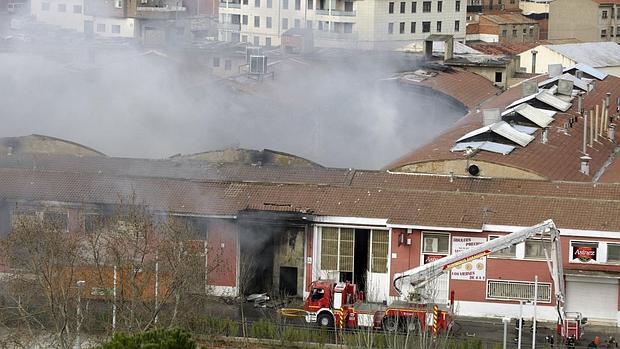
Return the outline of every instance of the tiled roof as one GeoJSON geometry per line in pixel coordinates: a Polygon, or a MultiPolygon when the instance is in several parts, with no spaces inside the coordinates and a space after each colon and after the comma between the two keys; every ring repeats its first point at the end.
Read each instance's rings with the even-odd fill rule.
{"type": "Polygon", "coordinates": [[[620,0],[592,0],[595,2],[599,4],[615,4],[620,5],[620,0]]]}
{"type": "Polygon", "coordinates": [[[492,84],[489,80],[477,74],[470,72],[457,69],[452,69],[438,72],[436,76],[431,77],[419,82],[408,80],[404,80],[405,82],[421,86],[427,87],[445,94],[454,98],[464,105],[466,108],[471,109],[482,103],[483,101],[500,93],[500,89],[492,84]]]}
{"type": "Polygon", "coordinates": [[[389,224],[396,224],[481,229],[483,224],[530,225],[549,218],[554,219],[559,227],[608,231],[620,231],[620,185],[594,185],[590,183],[566,183],[468,178],[450,178],[442,176],[405,175],[374,171],[357,173],[350,186],[243,182],[200,182],[173,179],[116,177],[104,175],[54,172],[19,169],[0,169],[0,198],[10,200],[58,201],[72,203],[98,203],[117,204],[121,198],[135,194],[137,202],[146,204],[157,210],[205,215],[235,215],[246,209],[273,211],[299,212],[304,214],[387,219],[389,224]]]}
{"type": "Polygon", "coordinates": [[[533,24],[538,23],[534,20],[519,14],[494,14],[492,15],[483,15],[479,17],[482,19],[486,19],[497,24],[533,24]]]}
{"type": "Polygon", "coordinates": [[[469,46],[476,50],[487,54],[498,55],[509,55],[514,56],[540,45],[576,43],[581,42],[576,39],[557,39],[555,40],[544,40],[529,42],[516,42],[494,43],[468,43],[469,46]]]}
{"type": "MultiPolygon", "coordinates": [[[[537,140],[525,147],[516,149],[508,155],[503,155],[482,151],[477,153],[473,159],[516,168],[528,171],[552,180],[583,181],[591,181],[593,176],[603,165],[608,159],[616,145],[605,139],[598,138],[600,143],[594,143],[593,147],[586,150],[592,159],[590,163],[591,175],[587,176],[579,172],[579,159],[582,155],[583,123],[583,118],[579,116],[575,125],[567,130],[567,135],[562,130],[564,124],[572,116],[577,116],[576,109],[576,102],[566,113],[557,113],[554,122],[550,125],[549,140],[546,145],[537,140]]],[[[458,122],[451,128],[427,144],[387,166],[390,169],[397,169],[408,164],[435,161],[462,159],[464,155],[460,152],[449,152],[456,140],[465,134],[481,126],[481,112],[473,111],[458,122]]],[[[609,76],[604,81],[595,81],[595,89],[584,96],[583,107],[587,110],[593,109],[596,104],[601,104],[606,92],[612,92],[612,96],[618,96],[620,92],[620,78],[609,76]]],[[[484,103],[480,108],[503,108],[521,97],[521,86],[517,86],[508,90],[504,93],[484,103]]],[[[617,98],[611,97],[611,110],[616,111],[617,98]]],[[[534,135],[540,140],[540,129],[534,135]]],[[[538,80],[543,81],[547,76],[540,76],[538,80]]]]}

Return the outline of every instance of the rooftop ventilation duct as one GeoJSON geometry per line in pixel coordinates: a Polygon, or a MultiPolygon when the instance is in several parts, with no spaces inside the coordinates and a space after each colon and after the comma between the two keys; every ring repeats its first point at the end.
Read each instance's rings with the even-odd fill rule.
{"type": "Polygon", "coordinates": [[[530,80],[528,81],[524,81],[522,84],[522,97],[524,97],[529,96],[538,92],[538,84],[536,81],[530,80]]]}
{"type": "Polygon", "coordinates": [[[500,112],[500,110],[496,108],[492,108],[494,109],[483,109],[482,114],[483,112],[482,121],[482,126],[488,126],[500,121],[501,121],[500,112]]]}
{"type": "Polygon", "coordinates": [[[557,88],[558,86],[557,93],[560,94],[568,96],[572,96],[573,86],[574,88],[574,82],[570,80],[564,79],[560,79],[559,78],[557,88]]]}
{"type": "Polygon", "coordinates": [[[563,66],[560,64],[550,64],[549,63],[548,68],[549,77],[553,77],[560,76],[563,72],[563,66]]]}

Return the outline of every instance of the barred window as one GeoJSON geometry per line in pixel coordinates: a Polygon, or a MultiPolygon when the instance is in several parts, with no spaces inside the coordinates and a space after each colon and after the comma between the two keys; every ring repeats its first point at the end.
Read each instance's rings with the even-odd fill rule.
{"type": "Polygon", "coordinates": [[[389,235],[388,231],[382,230],[371,230],[372,238],[372,255],[371,272],[378,273],[387,273],[387,266],[389,239],[389,235]]]}
{"type": "MultiPolygon", "coordinates": [[[[534,296],[534,282],[511,281],[503,280],[487,280],[487,299],[510,300],[533,300],[534,296]]],[[[537,296],[538,302],[549,303],[551,302],[551,284],[538,282],[538,292],[537,296]]]]}

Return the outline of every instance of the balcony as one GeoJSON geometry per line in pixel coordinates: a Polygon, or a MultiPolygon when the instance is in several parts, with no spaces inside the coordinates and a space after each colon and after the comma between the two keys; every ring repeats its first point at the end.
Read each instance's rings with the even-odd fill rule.
{"type": "Polygon", "coordinates": [[[318,10],[319,9],[315,10],[315,15],[323,15],[330,16],[328,15],[335,16],[343,16],[352,17],[356,16],[356,12],[354,11],[353,11],[331,10],[331,14],[329,10],[318,10]]]}
{"type": "Polygon", "coordinates": [[[170,6],[160,7],[142,6],[138,6],[136,11],[143,12],[183,12],[187,10],[186,7],[182,6],[170,6]]]}
{"type": "Polygon", "coordinates": [[[240,9],[241,7],[241,3],[237,2],[228,2],[222,1],[219,3],[219,7],[222,8],[227,8],[240,9]]]}
{"type": "Polygon", "coordinates": [[[226,23],[219,23],[217,27],[218,27],[218,30],[223,31],[239,32],[240,30],[240,24],[226,23]]]}

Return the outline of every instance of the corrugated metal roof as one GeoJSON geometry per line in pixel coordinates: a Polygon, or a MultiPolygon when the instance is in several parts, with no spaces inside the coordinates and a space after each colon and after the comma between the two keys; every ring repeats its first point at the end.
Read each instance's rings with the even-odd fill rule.
{"type": "Polygon", "coordinates": [[[514,128],[521,132],[531,135],[533,135],[538,129],[537,127],[533,127],[521,125],[513,125],[514,128]]]}
{"type": "Polygon", "coordinates": [[[491,132],[495,133],[523,147],[530,143],[535,137],[519,131],[514,128],[504,121],[500,121],[490,125],[479,128],[468,133],[457,140],[456,143],[458,143],[484,133],[491,132]]]}
{"type": "Polygon", "coordinates": [[[572,75],[568,73],[565,73],[559,76],[553,77],[544,81],[540,82],[538,86],[542,88],[546,88],[553,84],[557,85],[557,81],[561,79],[573,81],[574,86],[586,92],[590,90],[590,86],[587,82],[572,75]]]}
{"type": "Polygon", "coordinates": [[[579,70],[599,80],[604,80],[607,76],[608,74],[583,63],[577,63],[575,66],[571,67],[565,68],[563,72],[570,72],[574,70],[579,70]]]}
{"type": "Polygon", "coordinates": [[[565,112],[573,105],[569,102],[564,101],[553,95],[545,91],[542,91],[536,95],[536,99],[550,106],[563,112],[565,112]]]}
{"type": "Polygon", "coordinates": [[[513,151],[516,147],[508,145],[494,142],[485,141],[483,142],[465,142],[457,143],[451,148],[451,152],[465,151],[469,147],[473,148],[501,154],[506,155],[513,151]]]}
{"type": "Polygon", "coordinates": [[[620,66],[620,46],[614,42],[589,42],[587,43],[553,45],[544,45],[549,49],[558,53],[578,63],[582,63],[594,67],[609,67],[620,66]]]}
{"type": "Polygon", "coordinates": [[[515,106],[514,111],[517,113],[542,128],[547,127],[554,119],[541,111],[541,110],[533,107],[525,103],[515,106]]]}
{"type": "Polygon", "coordinates": [[[506,109],[510,109],[515,107],[516,106],[529,101],[537,97],[538,92],[530,95],[516,100],[507,106],[506,109]]]}

